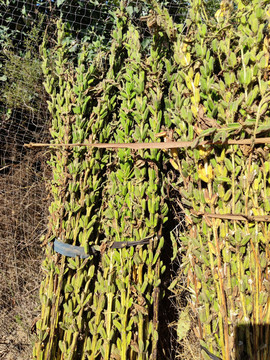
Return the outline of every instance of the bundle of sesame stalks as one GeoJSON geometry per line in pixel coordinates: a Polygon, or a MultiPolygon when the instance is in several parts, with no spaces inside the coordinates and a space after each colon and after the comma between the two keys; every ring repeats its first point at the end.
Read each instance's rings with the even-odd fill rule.
{"type": "MultiPolygon", "coordinates": [[[[96,290],[100,297],[108,298],[100,320],[104,322],[106,337],[100,335],[106,351],[102,354],[102,358],[107,359],[116,358],[123,359],[157,359],[158,317],[160,275],[165,269],[160,259],[160,255],[164,240],[162,236],[163,223],[167,220],[166,216],[168,209],[164,199],[164,182],[161,170],[163,153],[159,150],[141,150],[135,154],[131,149],[120,149],[113,155],[115,160],[113,169],[109,173],[107,182],[103,192],[103,198],[109,201],[103,202],[102,215],[102,229],[105,235],[106,241],[128,242],[131,238],[138,245],[109,250],[102,258],[102,265],[98,272],[98,281],[96,285],[96,290]],[[145,239],[150,244],[142,245],[145,239]],[[112,341],[114,336],[117,341],[112,341]]],[[[120,143],[155,141],[155,134],[159,132],[162,119],[161,101],[163,96],[158,77],[162,70],[159,65],[159,53],[151,47],[151,53],[143,67],[139,34],[135,27],[129,22],[125,45],[127,56],[123,70],[120,75],[121,87],[118,99],[120,105],[118,118],[119,124],[115,136],[115,142],[120,143]]]]}
{"type": "MultiPolygon", "coordinates": [[[[54,177],[51,182],[51,192],[54,198],[50,210],[47,256],[43,264],[43,269],[46,275],[40,289],[40,297],[42,305],[41,316],[36,325],[38,337],[34,350],[34,359],[83,359],[87,356],[93,358],[99,350],[100,343],[94,344],[96,318],[98,314],[96,308],[97,299],[94,291],[99,260],[89,251],[91,246],[98,245],[100,240],[99,226],[100,222],[101,190],[109,159],[109,154],[101,150],[83,147],[59,148],[52,152],[50,163],[54,177]],[[84,259],[63,256],[53,251],[53,239],[72,245],[82,246],[89,257],[84,259]]],[[[126,24],[120,13],[116,28],[113,35],[107,73],[101,72],[99,59],[103,54],[99,54],[90,66],[86,63],[88,51],[83,46],[79,55],[76,69],[72,68],[68,60],[69,53],[65,40],[66,34],[64,25],[58,22],[58,42],[55,52],[46,50],[46,41],[43,45],[43,69],[45,77],[44,85],[51,99],[48,104],[52,117],[51,135],[53,139],[52,144],[65,144],[109,141],[113,128],[113,112],[116,104],[117,84],[117,75],[123,59],[122,42],[126,24]]]]}
{"type": "MultiPolygon", "coordinates": [[[[50,208],[50,216],[47,255],[43,265],[46,277],[41,286],[40,295],[42,305],[41,318],[37,323],[38,340],[34,349],[34,359],[157,359],[159,289],[161,274],[166,270],[159,257],[165,240],[161,234],[168,210],[164,194],[164,176],[162,171],[164,152],[156,149],[135,153],[126,148],[116,151],[92,149],[85,146],[64,147],[53,151],[50,162],[53,173],[51,188],[54,199],[50,208]],[[61,255],[52,249],[54,240],[67,244],[83,247],[85,253],[89,255],[86,259],[61,255]]],[[[98,54],[90,66],[87,62],[87,49],[83,46],[78,57],[76,69],[71,66],[65,39],[66,33],[65,26],[58,22],[58,46],[48,54],[45,40],[43,46],[43,66],[46,89],[51,98],[48,104],[52,117],[52,144],[68,144],[88,142],[131,142],[156,141],[155,134],[160,131],[162,120],[161,102],[163,97],[160,81],[162,69],[159,65],[160,57],[155,40],[146,62],[142,59],[139,33],[129,20],[123,4],[116,14],[117,19],[107,63],[102,70],[98,67],[102,54],[98,54]]]]}
{"type": "MultiPolygon", "coordinates": [[[[187,227],[186,231],[178,238],[181,256],[180,278],[185,277],[190,296],[188,310],[179,316],[178,333],[180,343],[194,332],[199,340],[204,358],[209,360],[209,355],[222,359],[268,359],[270,352],[269,329],[270,312],[269,277],[269,226],[270,190],[269,177],[270,167],[269,144],[255,144],[255,139],[268,136],[270,128],[269,36],[270,1],[254,0],[245,5],[241,0],[233,2],[223,0],[215,19],[207,19],[203,1],[194,1],[187,24],[188,29],[185,36],[179,35],[174,43],[174,61],[168,60],[168,72],[166,76],[170,83],[167,106],[168,115],[175,126],[175,139],[194,141],[190,149],[180,151],[175,164],[179,172],[179,190],[187,227]],[[186,326],[188,312],[191,318],[197,318],[197,325],[192,329],[186,326]],[[244,140],[251,140],[244,144],[228,145],[228,140],[244,140]]],[[[180,290],[177,278],[171,286],[177,294],[180,290]]],[[[187,350],[185,358],[193,353],[187,350]]]]}

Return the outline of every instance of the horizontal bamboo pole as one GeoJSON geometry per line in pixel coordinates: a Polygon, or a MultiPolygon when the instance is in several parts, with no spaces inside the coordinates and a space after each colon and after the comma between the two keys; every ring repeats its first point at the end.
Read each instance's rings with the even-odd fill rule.
{"type": "Polygon", "coordinates": [[[216,214],[200,212],[196,212],[192,210],[191,209],[191,214],[197,216],[202,216],[210,218],[223,219],[227,220],[244,221],[254,222],[255,221],[270,222],[270,216],[267,215],[251,216],[240,214],[216,214]]]}
{"type": "Polygon", "coordinates": [[[76,143],[66,144],[38,143],[34,143],[24,144],[24,146],[29,148],[44,147],[72,147],[83,146],[97,148],[108,148],[115,149],[124,148],[128,148],[136,150],[145,149],[161,149],[184,148],[195,147],[205,145],[243,145],[266,144],[270,144],[270,137],[266,138],[245,139],[235,140],[228,140],[223,143],[220,141],[215,142],[207,141],[197,142],[197,140],[189,141],[171,141],[163,142],[141,143],[76,143]]]}

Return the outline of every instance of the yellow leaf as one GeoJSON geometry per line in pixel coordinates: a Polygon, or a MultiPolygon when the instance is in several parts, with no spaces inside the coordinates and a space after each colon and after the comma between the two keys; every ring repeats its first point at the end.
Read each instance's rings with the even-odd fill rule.
{"type": "Polygon", "coordinates": [[[224,223],[223,222],[220,226],[220,234],[221,238],[225,238],[226,236],[226,228],[224,223]]]}
{"type": "Polygon", "coordinates": [[[264,212],[264,210],[260,208],[256,208],[254,207],[253,206],[252,211],[255,216],[265,215],[264,212]]]}
{"type": "Polygon", "coordinates": [[[198,173],[199,178],[205,182],[208,183],[209,181],[206,174],[205,168],[200,164],[199,166],[198,173]]]}
{"type": "Polygon", "coordinates": [[[176,159],[178,159],[178,149],[174,148],[172,148],[171,150],[170,148],[172,156],[176,159]]]}
{"type": "Polygon", "coordinates": [[[183,53],[185,53],[187,49],[187,43],[184,43],[181,45],[181,49],[183,53]]]}
{"type": "Polygon", "coordinates": [[[253,186],[253,187],[256,192],[259,188],[259,180],[257,177],[254,181],[253,186]]]}
{"type": "Polygon", "coordinates": [[[188,73],[189,78],[192,79],[193,79],[194,75],[194,72],[192,67],[190,67],[188,73]]]}
{"type": "Polygon", "coordinates": [[[198,112],[197,108],[193,105],[191,105],[191,110],[194,116],[197,117],[198,113],[198,112]]]}
{"type": "Polygon", "coordinates": [[[216,167],[215,168],[215,169],[218,175],[226,177],[228,172],[226,167],[219,164],[218,163],[216,167]]]}
{"type": "Polygon", "coordinates": [[[195,87],[198,87],[199,86],[200,78],[200,73],[197,72],[195,76],[194,83],[195,87]]]}
{"type": "Polygon", "coordinates": [[[229,103],[231,99],[232,95],[231,92],[226,92],[225,97],[225,101],[229,103]]]}
{"type": "Polygon", "coordinates": [[[192,85],[192,81],[189,76],[186,76],[185,81],[187,86],[190,91],[194,90],[193,89],[192,85]]]}
{"type": "Polygon", "coordinates": [[[218,163],[220,163],[224,161],[225,157],[225,149],[223,149],[219,158],[217,155],[216,159],[218,163]]]}
{"type": "Polygon", "coordinates": [[[199,178],[205,182],[208,183],[213,180],[214,176],[214,174],[213,169],[211,165],[206,165],[205,167],[201,164],[199,165],[198,174],[199,178]]]}
{"type": "Polygon", "coordinates": [[[179,170],[179,168],[176,162],[174,161],[176,160],[171,159],[169,160],[171,164],[174,168],[174,169],[179,170]]]}
{"type": "Polygon", "coordinates": [[[188,66],[190,64],[191,58],[190,53],[182,53],[180,57],[180,62],[182,66],[188,66]]]}
{"type": "Polygon", "coordinates": [[[189,65],[191,60],[191,56],[190,53],[186,53],[185,55],[186,65],[189,65]]]}
{"type": "Polygon", "coordinates": [[[198,88],[195,88],[194,93],[195,100],[196,104],[199,104],[200,100],[200,93],[198,88]]]}
{"type": "Polygon", "coordinates": [[[210,154],[212,150],[212,148],[211,147],[207,148],[205,147],[207,146],[202,145],[200,146],[198,146],[200,157],[203,159],[207,158],[210,154]]]}
{"type": "Polygon", "coordinates": [[[207,168],[206,173],[209,180],[209,181],[213,179],[214,178],[214,174],[213,169],[211,165],[208,165],[207,168]]]}
{"type": "Polygon", "coordinates": [[[220,9],[216,11],[215,16],[216,20],[219,21],[222,17],[223,16],[222,13],[221,9],[220,9]]]}
{"type": "Polygon", "coordinates": [[[211,252],[212,253],[215,255],[216,255],[216,250],[214,246],[211,242],[208,242],[209,249],[211,252]]]}

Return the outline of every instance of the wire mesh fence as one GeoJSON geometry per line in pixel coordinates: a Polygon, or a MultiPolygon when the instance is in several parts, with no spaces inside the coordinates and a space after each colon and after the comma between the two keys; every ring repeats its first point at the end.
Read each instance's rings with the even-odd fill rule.
{"type": "MultiPolygon", "coordinates": [[[[176,105],[181,96],[187,100],[182,114],[189,123],[189,115],[194,115],[193,121],[194,129],[197,135],[194,139],[192,126],[189,126],[190,132],[187,137],[190,141],[181,141],[174,142],[174,146],[170,147],[171,141],[166,142],[170,135],[167,131],[163,131],[159,134],[155,133],[151,140],[155,141],[155,136],[165,137],[163,142],[158,143],[160,149],[169,148],[166,155],[173,154],[172,148],[179,147],[186,147],[192,144],[192,148],[198,148],[194,154],[186,152],[185,156],[196,159],[197,173],[186,160],[181,159],[185,167],[184,186],[187,190],[178,190],[182,183],[178,182],[167,191],[170,202],[170,207],[175,207],[172,212],[175,218],[173,224],[164,230],[175,238],[169,250],[175,254],[175,247],[180,257],[176,259],[162,279],[163,291],[167,292],[162,301],[161,305],[159,333],[162,350],[167,349],[167,358],[171,359],[175,358],[174,344],[181,342],[181,358],[199,358],[208,356],[214,359],[220,359],[198,339],[203,339],[204,325],[209,337],[217,335],[214,341],[223,339],[223,322],[218,322],[218,316],[224,316],[224,326],[225,332],[223,349],[226,353],[226,359],[231,358],[230,351],[245,354],[243,333],[251,334],[250,339],[246,339],[249,345],[248,353],[252,353],[251,345],[253,340],[259,351],[263,348],[267,358],[267,345],[260,346],[258,339],[261,333],[269,334],[269,325],[264,328],[259,323],[259,313],[263,316],[269,316],[265,300],[268,295],[267,291],[263,292],[262,289],[267,289],[266,285],[268,280],[262,280],[264,275],[268,279],[268,273],[259,276],[255,274],[257,287],[253,287],[254,279],[248,273],[250,267],[258,266],[257,270],[266,269],[267,259],[263,256],[266,248],[264,240],[261,235],[262,246],[255,248],[252,240],[258,240],[258,223],[264,223],[264,230],[266,235],[266,227],[270,217],[260,210],[265,205],[266,214],[269,207],[269,202],[265,192],[260,191],[259,183],[263,176],[265,180],[264,187],[268,185],[266,177],[269,172],[269,163],[267,162],[269,155],[268,147],[261,148],[254,145],[263,144],[269,144],[269,138],[259,137],[269,132],[269,123],[260,122],[260,117],[266,110],[269,97],[268,92],[266,99],[259,96],[259,109],[255,117],[247,119],[246,123],[236,120],[238,124],[233,124],[233,128],[223,128],[225,120],[223,116],[230,105],[221,101],[221,94],[212,94],[213,98],[207,105],[204,100],[209,98],[208,87],[205,82],[201,92],[195,90],[206,77],[209,81],[208,72],[208,61],[213,71],[213,84],[217,81],[222,93],[226,87],[230,88],[232,84],[230,77],[221,70],[226,59],[228,47],[223,39],[227,39],[226,29],[220,21],[221,9],[216,14],[216,22],[213,27],[214,20],[208,24],[211,30],[215,27],[218,41],[224,54],[223,60],[219,57],[216,63],[208,58],[213,46],[218,49],[216,42],[212,41],[212,32],[207,39],[208,50],[198,48],[197,40],[206,36],[207,28],[204,22],[205,13],[198,22],[198,32],[193,44],[196,55],[194,62],[194,69],[188,73],[182,72],[181,80],[178,85],[186,82],[187,87],[186,92],[179,94],[182,90],[178,87],[173,87],[175,94],[180,97],[175,100],[176,105]],[[245,316],[245,303],[243,307],[244,311],[239,313],[239,319],[249,320],[246,314],[250,314],[255,324],[233,329],[234,321],[228,321],[226,294],[230,300],[230,305],[233,311],[228,313],[233,316],[238,314],[234,311],[240,303],[237,299],[237,295],[242,293],[249,294],[246,290],[250,284],[250,295],[247,296],[247,311],[245,316]],[[218,278],[220,282],[216,293],[211,293],[218,299],[215,303],[213,315],[207,317],[200,303],[203,299],[206,303],[207,312],[213,301],[213,297],[207,294],[201,280],[205,278],[211,292],[214,288],[213,284],[218,278]],[[244,202],[235,204],[235,185],[243,185],[244,190],[247,186],[247,178],[251,184],[254,180],[253,192],[250,193],[252,202],[248,203],[248,190],[246,193],[244,202]],[[218,165],[222,156],[225,156],[225,147],[236,145],[238,153],[236,159],[234,152],[231,159],[226,159],[224,168],[218,165]],[[231,274],[235,274],[233,281],[228,287],[224,286],[224,279],[221,265],[224,260],[224,273],[232,270],[231,274]],[[203,233],[205,237],[207,246],[206,254],[210,256],[210,262],[198,248],[203,248],[202,243],[198,244],[198,239],[203,233]],[[254,312],[251,300],[253,293],[257,303],[265,305],[263,312],[254,312]],[[195,301],[191,303],[192,311],[188,312],[186,292],[190,295],[193,291],[195,301]],[[232,194],[232,208],[226,206],[222,210],[222,202],[216,204],[218,196],[226,202],[230,201],[232,194]],[[230,243],[235,246],[235,239],[242,246],[241,251],[237,246],[237,257],[235,247],[229,247],[221,253],[220,250],[230,243]],[[209,152],[204,149],[202,145],[210,146],[210,151],[214,150],[216,159],[212,156],[210,166],[208,160],[209,152]],[[246,285],[237,271],[237,265],[241,269],[242,263],[244,264],[243,276],[246,280],[246,285]],[[205,109],[202,105],[209,106],[208,117],[204,117],[200,110],[205,109]],[[200,67],[202,52],[207,54],[203,61],[206,70],[200,67]],[[224,231],[229,222],[233,223],[234,231],[224,231]],[[221,325],[221,337],[211,331],[221,325]],[[168,298],[171,298],[173,312],[168,311],[168,298]],[[202,273],[201,264],[212,267],[202,273]],[[189,235],[186,237],[181,235],[182,226],[189,235]],[[192,87],[194,91],[194,98],[189,102],[192,87]],[[214,255],[218,259],[217,266],[212,262],[214,255]],[[208,135],[217,132],[211,142],[208,135]],[[249,211],[248,205],[255,205],[255,210],[249,211]],[[194,339],[189,336],[191,327],[194,332],[194,339]],[[222,115],[219,120],[215,118],[219,110],[222,115]],[[193,80],[193,70],[196,71],[200,68],[201,73],[197,72],[193,80]],[[251,228],[248,224],[256,222],[256,228],[251,228]],[[218,223],[221,228],[212,230],[213,226],[218,223]],[[214,103],[223,107],[214,109],[214,103]],[[191,178],[194,184],[194,192],[191,188],[191,178]],[[175,296],[171,296],[170,290],[175,290],[175,296]],[[198,108],[192,107],[192,101],[197,104],[198,108]],[[239,164],[236,176],[235,163],[239,164]],[[212,235],[215,241],[215,247],[211,241],[212,235]],[[244,232],[242,223],[247,224],[244,232]],[[256,260],[261,256],[261,264],[256,260]],[[218,145],[224,148],[221,153],[218,145]],[[232,175],[233,181],[229,178],[228,173],[232,175]],[[227,187],[233,183],[232,190],[227,187]],[[264,200],[258,204],[258,198],[264,200]],[[248,256],[254,253],[254,259],[248,256]],[[171,282],[173,276],[175,276],[175,282],[171,282]],[[202,140],[204,135],[209,140],[202,140]],[[262,161],[262,168],[257,164],[262,161]],[[220,311],[220,298],[221,302],[222,315],[220,311]],[[197,320],[199,325],[193,327],[197,320]],[[217,166],[218,172],[212,169],[217,166]],[[199,223],[203,225],[199,231],[199,223]],[[174,322],[174,314],[178,320],[174,322]],[[233,340],[233,330],[235,334],[235,340],[233,340]],[[190,349],[190,341],[194,346],[190,349]],[[223,38],[219,37],[222,30],[223,38]],[[194,257],[189,252],[194,251],[194,257]],[[181,198],[182,203],[176,202],[181,198]],[[214,179],[219,175],[221,179],[214,179]],[[239,228],[235,232],[236,224],[239,228]],[[197,54],[200,59],[197,63],[197,54]],[[254,137],[247,136],[253,133],[254,137]],[[263,105],[265,109],[260,112],[263,105]],[[225,83],[221,80],[224,76],[225,83]],[[231,284],[233,284],[233,297],[232,290],[231,284]],[[238,175],[238,181],[234,180],[238,175]],[[226,182],[226,186],[220,185],[226,182]],[[257,196],[255,192],[261,192],[257,196]],[[207,208],[209,202],[211,208],[207,208]],[[244,239],[240,238],[244,233],[244,239]],[[181,267],[183,272],[178,271],[181,267]],[[221,120],[222,125],[217,121],[221,120]],[[245,245],[249,242],[249,247],[245,245]],[[231,257],[227,256],[231,252],[231,257]],[[264,173],[262,176],[261,169],[264,173]]],[[[44,70],[41,66],[41,56],[39,52],[39,47],[45,35],[49,54],[55,54],[62,49],[62,43],[57,43],[56,26],[56,20],[61,17],[65,24],[61,31],[68,52],[70,69],[77,67],[76,59],[82,43],[87,47],[87,64],[91,64],[95,53],[98,49],[101,72],[109,62],[109,58],[106,54],[110,45],[110,34],[116,21],[114,10],[118,5],[117,1],[93,2],[75,2],[59,0],[35,3],[29,2],[0,2],[1,7],[0,44],[0,75],[1,87],[0,110],[1,131],[0,136],[0,183],[0,215],[2,220],[0,227],[2,242],[0,243],[1,249],[0,295],[1,319],[3,324],[0,328],[0,355],[4,358],[29,358],[31,351],[31,338],[30,333],[31,323],[35,324],[35,317],[39,311],[39,303],[37,296],[40,280],[40,261],[43,256],[40,238],[47,232],[47,209],[51,199],[47,197],[46,188],[46,180],[51,177],[49,168],[46,164],[50,150],[50,124],[51,120],[47,110],[47,98],[42,83],[44,70]],[[38,143],[39,146],[25,147],[26,143],[38,143]]],[[[128,1],[124,4],[132,22],[132,29],[139,28],[140,40],[140,50],[145,57],[151,57],[151,37],[162,32],[158,32],[160,19],[148,3],[136,1],[128,1]]],[[[265,55],[259,65],[263,69],[267,67],[267,71],[260,73],[259,79],[264,82],[265,88],[257,87],[257,93],[252,90],[249,98],[246,86],[245,91],[234,104],[238,105],[232,112],[234,117],[239,105],[243,103],[244,95],[250,110],[248,117],[256,110],[256,106],[251,109],[251,104],[258,95],[259,88],[264,96],[268,84],[266,82],[269,76],[268,57],[269,40],[266,34],[266,21],[262,21],[262,10],[258,8],[256,12],[256,17],[260,18],[262,23],[259,31],[260,39],[257,49],[260,56],[265,55]]],[[[89,139],[81,137],[82,132],[77,131],[73,137],[72,147],[67,136],[63,144],[64,137],[60,134],[55,148],[74,154],[76,149],[81,146],[86,147],[81,141],[89,139]]],[[[167,2],[163,1],[164,5],[169,9],[170,14],[177,23],[183,23],[188,13],[189,3],[167,2]]],[[[233,52],[227,63],[233,63],[242,66],[241,60],[245,51],[240,47],[234,48],[238,41],[237,35],[233,44],[233,49],[238,53],[242,51],[241,56],[237,57],[233,52]]],[[[235,75],[239,77],[237,96],[243,92],[244,85],[241,89],[240,84],[250,83],[251,77],[245,80],[246,75],[242,75],[237,66],[235,75]]],[[[65,222],[51,237],[47,236],[51,242],[59,239],[63,229],[67,229],[65,222]]],[[[190,54],[183,49],[178,65],[184,60],[185,64],[189,66],[191,59],[190,54]]],[[[55,91],[60,93],[62,76],[70,74],[63,65],[60,71],[59,82],[55,91]]],[[[46,316],[43,324],[39,320],[36,326],[38,330],[50,330],[47,319],[50,315],[46,316]]],[[[124,106],[121,100],[115,104],[117,110],[120,108],[124,114],[129,113],[130,109],[124,106]]],[[[248,25],[256,32],[259,28],[253,21],[255,15],[253,13],[248,25]]],[[[176,176],[173,171],[168,171],[168,182],[173,184],[176,176]]],[[[95,147],[109,147],[103,136],[95,147]]],[[[165,94],[169,95],[167,101],[161,104],[165,107],[171,104],[170,90],[165,90],[165,94]]],[[[142,142],[126,146],[134,150],[143,147],[142,142]]],[[[118,143],[110,144],[110,147],[118,148],[120,143],[122,148],[125,141],[121,137],[118,143]]],[[[178,171],[182,170],[179,165],[171,157],[170,164],[178,171]]],[[[68,350],[67,345],[60,342],[63,348],[59,347],[64,357],[68,350]]],[[[67,237],[62,237],[72,240],[70,222],[68,226],[67,237]]],[[[251,58],[248,52],[243,63],[244,69],[251,58]]],[[[65,201],[63,194],[65,190],[59,194],[61,207],[65,201]]],[[[243,15],[241,10],[241,23],[245,23],[248,12],[243,15]]],[[[162,38],[161,44],[169,48],[170,43],[162,38]]],[[[178,42],[178,46],[171,46],[170,49],[181,49],[182,43],[178,42]]],[[[147,142],[147,148],[156,147],[154,142],[147,142]]],[[[248,47],[252,48],[251,43],[255,37],[250,35],[248,47]]],[[[132,48],[128,42],[123,42],[126,50],[132,48]]],[[[43,341],[42,337],[37,349],[42,351],[43,341]]],[[[234,20],[238,24],[240,16],[233,14],[234,20]]],[[[178,26],[184,31],[179,30],[181,39],[186,28],[178,26]]],[[[243,190],[239,187],[237,198],[242,196],[243,190]]],[[[97,87],[97,98],[102,92],[101,87],[97,87]]],[[[119,38],[122,39],[123,29],[120,25],[119,38]]],[[[237,34],[243,35],[243,29],[242,24],[237,34]]],[[[164,254],[168,257],[166,264],[170,263],[171,254],[164,254]]],[[[47,298],[42,302],[48,311],[47,298]]],[[[171,126],[166,124],[161,130],[166,130],[171,126]]],[[[188,30],[185,41],[190,42],[188,30]]],[[[233,21],[230,25],[234,33],[235,28],[233,21]]],[[[51,123],[57,128],[58,124],[57,120],[51,123]]],[[[77,116],[82,108],[76,107],[77,116]]],[[[230,16],[231,6],[225,16],[230,16]]],[[[176,107],[177,116],[182,112],[176,107]]],[[[239,112],[246,115],[246,108],[239,112]]],[[[58,134],[52,132],[55,141],[58,134]]],[[[221,355],[220,351],[216,348],[215,353],[221,355]]],[[[81,215],[86,216],[84,207],[81,215]]],[[[151,67],[151,75],[156,72],[151,67]]],[[[72,124],[73,119],[69,122],[67,120],[68,125],[72,124]]],[[[255,12],[251,5],[250,12],[255,12]]],[[[134,164],[141,164],[142,159],[134,164]]],[[[107,293],[102,288],[101,294],[107,293]]],[[[63,324],[68,329],[68,322],[63,324]]],[[[72,204],[75,213],[77,208],[72,204]]],[[[46,61],[50,62],[50,58],[46,57],[46,61]]],[[[135,140],[130,137],[128,142],[135,140]]],[[[49,75],[46,80],[52,80],[49,75]]],[[[86,116],[91,115],[91,109],[86,116]]],[[[49,335],[52,340],[55,335],[49,335]]],[[[157,354],[155,345],[153,351],[157,354]]],[[[179,160],[178,154],[174,159],[179,160]]],[[[110,120],[115,121],[113,115],[110,120]]],[[[44,289],[48,282],[44,282],[44,289]]],[[[157,315],[155,321],[155,327],[157,323],[157,315]]],[[[228,279],[233,279],[229,274],[228,279]]],[[[56,314],[53,319],[58,319],[56,314]]],[[[176,65],[177,71],[181,71],[176,65]]],[[[49,68],[49,74],[53,68],[49,68]]],[[[47,93],[52,94],[51,89],[47,93]]],[[[116,126],[110,122],[110,126],[116,126]]],[[[88,142],[92,143],[92,137],[88,142]]],[[[47,62],[44,66],[46,71],[47,62]]],[[[78,222],[81,217],[77,216],[78,222]]],[[[232,153],[228,152],[230,158],[232,153]]],[[[109,213],[105,216],[111,217],[109,213]]],[[[170,162],[165,163],[165,167],[170,162]]],[[[67,289],[67,293],[72,292],[67,289]]]]}

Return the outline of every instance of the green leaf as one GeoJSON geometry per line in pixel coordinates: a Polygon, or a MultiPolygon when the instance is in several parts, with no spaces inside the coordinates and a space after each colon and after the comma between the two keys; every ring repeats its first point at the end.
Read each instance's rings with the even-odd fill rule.
{"type": "Polygon", "coordinates": [[[247,67],[244,79],[244,83],[245,85],[249,85],[252,79],[252,75],[253,75],[252,71],[250,67],[247,67]]]}
{"type": "Polygon", "coordinates": [[[207,27],[205,23],[203,23],[201,27],[201,33],[203,37],[206,35],[207,31],[207,27]]]}
{"type": "Polygon", "coordinates": [[[222,131],[221,134],[221,142],[224,144],[226,141],[228,137],[228,133],[226,131],[222,131]]]}
{"type": "Polygon", "coordinates": [[[57,0],[57,7],[60,7],[65,1],[66,0],[57,0]]]}
{"type": "Polygon", "coordinates": [[[228,59],[228,62],[231,67],[233,67],[237,64],[237,60],[236,56],[234,52],[231,52],[231,53],[228,59]]]}
{"type": "Polygon", "coordinates": [[[224,159],[225,165],[229,172],[230,170],[230,173],[233,169],[233,166],[231,161],[227,158],[224,159]]]}
{"type": "Polygon", "coordinates": [[[260,125],[257,129],[256,134],[260,134],[265,132],[270,131],[270,122],[264,125],[260,125]]]}
{"type": "Polygon", "coordinates": [[[65,292],[69,293],[73,292],[74,289],[72,285],[70,284],[69,284],[65,286],[65,292]]]}
{"type": "Polygon", "coordinates": [[[261,60],[259,62],[259,68],[263,68],[262,69],[266,68],[268,64],[267,65],[267,60],[265,56],[262,56],[261,60]]]}
{"type": "Polygon", "coordinates": [[[250,235],[246,235],[248,236],[244,236],[244,237],[241,241],[241,246],[245,246],[250,240],[250,235]]]}
{"type": "Polygon", "coordinates": [[[247,105],[250,106],[252,105],[259,92],[259,88],[257,84],[255,87],[253,87],[249,94],[247,98],[247,105]]]}
{"type": "Polygon", "coordinates": [[[178,282],[180,280],[177,278],[175,279],[174,279],[168,288],[171,292],[172,291],[178,282]]]}
{"type": "Polygon", "coordinates": [[[217,128],[213,127],[215,128],[209,128],[201,132],[201,134],[199,135],[199,139],[200,138],[214,134],[216,132],[217,128]]]}
{"type": "Polygon", "coordinates": [[[259,27],[259,23],[258,19],[254,16],[251,22],[251,28],[254,33],[255,33],[257,32],[259,27]]]}
{"type": "Polygon", "coordinates": [[[66,351],[66,347],[67,349],[65,341],[60,341],[59,340],[58,345],[62,353],[65,353],[66,351]]]}
{"type": "Polygon", "coordinates": [[[214,52],[217,52],[218,50],[218,40],[215,38],[212,42],[212,48],[214,52]]]}

